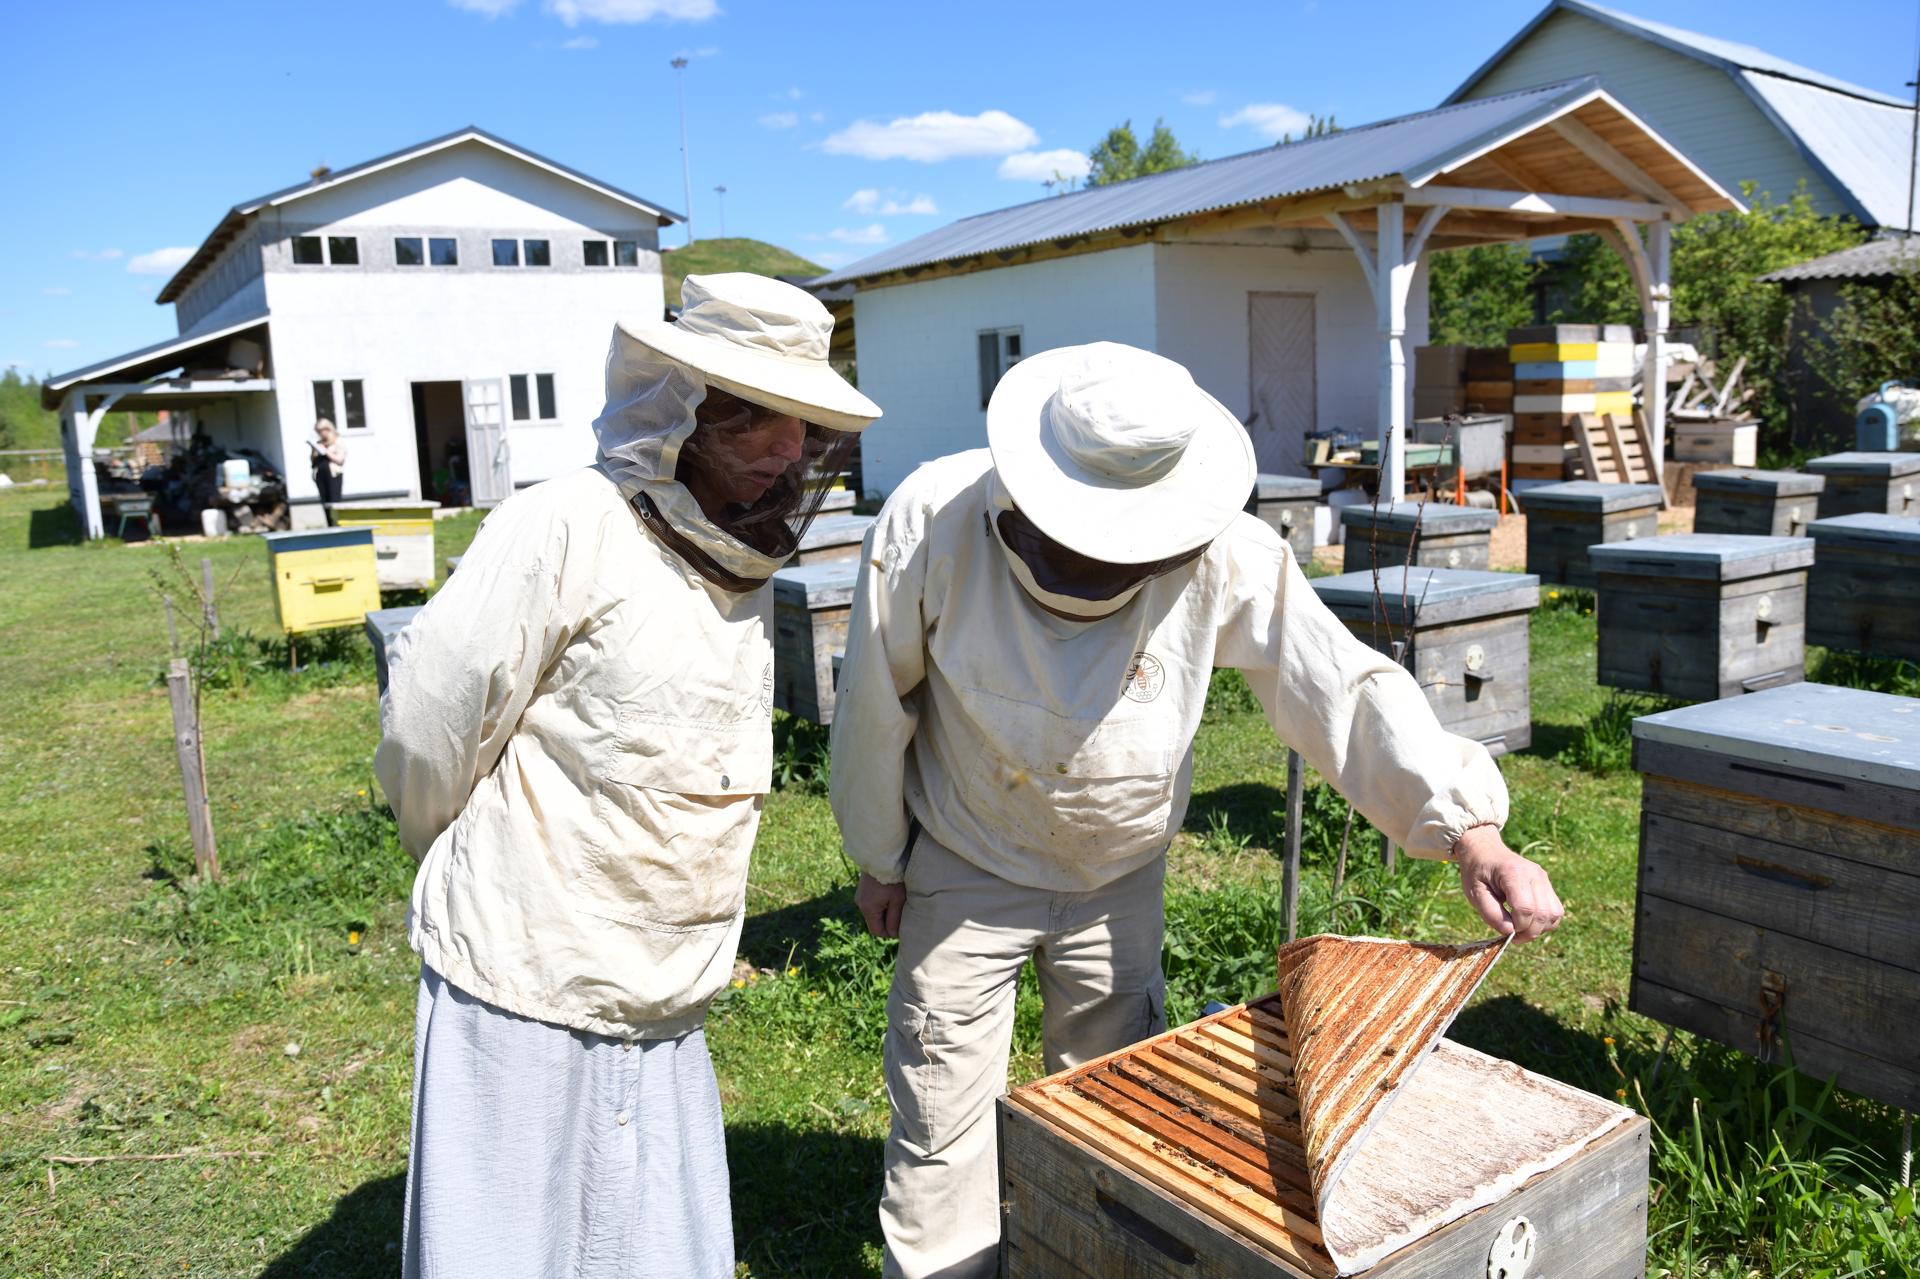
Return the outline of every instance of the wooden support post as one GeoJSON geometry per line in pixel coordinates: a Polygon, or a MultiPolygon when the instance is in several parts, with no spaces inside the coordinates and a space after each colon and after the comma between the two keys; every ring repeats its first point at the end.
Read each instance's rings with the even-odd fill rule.
{"type": "Polygon", "coordinates": [[[1287,941],[1292,942],[1297,936],[1303,824],[1303,761],[1298,752],[1289,748],[1287,758],[1286,781],[1286,817],[1283,875],[1283,903],[1287,941]]]}
{"type": "Polygon", "coordinates": [[[1407,415],[1406,357],[1404,348],[1407,306],[1413,268],[1405,259],[1404,205],[1394,200],[1378,206],[1376,235],[1375,296],[1381,347],[1378,391],[1379,459],[1378,499],[1383,504],[1401,501],[1405,495],[1405,446],[1407,415]]]}
{"type": "Polygon", "coordinates": [[[210,557],[202,557],[202,600],[204,617],[211,637],[216,640],[220,638],[220,627],[215,596],[213,569],[210,557]]]}
{"type": "Polygon", "coordinates": [[[196,874],[210,880],[218,880],[219,871],[205,778],[204,755],[192,688],[190,667],[186,659],[176,657],[170,660],[167,683],[177,761],[181,776],[194,852],[196,874]]]}

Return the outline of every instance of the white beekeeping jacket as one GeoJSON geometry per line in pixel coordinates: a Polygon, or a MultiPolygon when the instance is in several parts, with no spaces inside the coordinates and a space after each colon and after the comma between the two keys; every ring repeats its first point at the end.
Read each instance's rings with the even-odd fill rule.
{"type": "Polygon", "coordinates": [[[1442,858],[1466,829],[1507,820],[1507,788],[1484,746],[1443,731],[1410,673],[1355,639],[1316,597],[1280,536],[1254,517],[1241,515],[1193,565],[1149,582],[1113,615],[1093,622],[1069,620],[1039,608],[1018,584],[987,522],[995,500],[991,455],[979,449],[922,466],[892,495],[869,534],[857,583],[832,731],[831,802],[850,858],[884,883],[902,879],[910,819],[966,860],[1009,881],[1046,891],[1084,891],[1112,881],[1161,855],[1182,823],[1190,796],[1193,742],[1215,666],[1243,670],[1277,733],[1353,801],[1363,815],[1418,857],[1442,858]]]}
{"type": "Polygon", "coordinates": [[[411,899],[410,939],[425,961],[455,986],[518,1015],[617,1037],[670,1038],[697,1027],[730,972],[742,920],[748,855],[771,778],[771,588],[730,593],[704,578],[644,528],[632,500],[646,492],[681,535],[730,572],[763,579],[778,566],[708,523],[672,471],[703,388],[686,370],[617,346],[609,368],[609,407],[597,424],[601,463],[518,494],[489,515],[459,569],[394,644],[375,767],[409,851],[422,860],[411,899]]]}

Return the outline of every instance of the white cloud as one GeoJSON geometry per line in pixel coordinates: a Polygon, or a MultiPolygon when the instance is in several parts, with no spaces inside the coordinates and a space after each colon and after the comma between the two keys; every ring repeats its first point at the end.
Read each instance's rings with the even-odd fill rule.
{"type": "Polygon", "coordinates": [[[790,111],[781,111],[764,114],[758,117],[758,123],[765,127],[772,129],[790,129],[798,126],[799,120],[797,113],[790,111]]]}
{"type": "Polygon", "coordinates": [[[1059,179],[1078,179],[1086,177],[1091,170],[1087,155],[1073,149],[1065,148],[1040,152],[1023,151],[1006,157],[999,166],[997,174],[1000,179],[1042,182],[1059,179]]]}
{"type": "Polygon", "coordinates": [[[848,245],[876,245],[885,243],[888,237],[883,224],[873,223],[863,227],[851,228],[835,228],[827,233],[828,238],[848,245]]]}
{"type": "Polygon", "coordinates": [[[157,275],[170,274],[186,263],[193,256],[194,248],[186,246],[174,246],[159,249],[129,258],[126,269],[130,273],[144,275],[157,275]]]}
{"type": "Polygon", "coordinates": [[[1219,118],[1220,126],[1226,128],[1249,126],[1266,137],[1276,140],[1287,134],[1301,135],[1311,126],[1311,119],[1308,114],[1290,106],[1274,103],[1254,103],[1219,118]]]}
{"type": "Polygon", "coordinates": [[[931,195],[915,194],[903,200],[897,197],[907,197],[907,192],[890,189],[884,192],[875,188],[864,188],[854,192],[842,205],[843,209],[863,214],[887,216],[906,215],[936,215],[939,210],[931,195]]]}
{"type": "Polygon", "coordinates": [[[797,101],[805,97],[805,92],[796,86],[788,89],[785,96],[790,100],[797,101]]]}
{"type": "Polygon", "coordinates": [[[73,250],[71,256],[76,259],[91,261],[107,261],[116,260],[123,256],[122,250],[115,248],[107,248],[95,251],[80,249],[73,250]]]}
{"type": "Polygon", "coordinates": [[[67,338],[59,338],[45,340],[42,346],[52,349],[70,349],[77,348],[81,345],[78,340],[67,338]]]}
{"type": "Polygon", "coordinates": [[[1181,99],[1183,103],[1193,106],[1209,106],[1217,99],[1217,92],[1213,90],[1201,90],[1184,94],[1181,99]]]}
{"type": "Polygon", "coordinates": [[[72,291],[69,287],[63,286],[46,286],[40,290],[43,295],[53,297],[70,295],[72,291]]]}
{"type": "Polygon", "coordinates": [[[1028,125],[1003,111],[989,110],[970,117],[943,110],[896,118],[885,124],[862,120],[828,137],[822,145],[829,153],[854,155],[873,160],[902,159],[931,163],[958,157],[1003,155],[1029,147],[1038,142],[1038,134],[1028,125]]]}
{"type": "Polygon", "coordinates": [[[810,113],[808,118],[811,123],[818,124],[824,123],[827,117],[825,113],[821,111],[815,111],[810,113]]]}
{"type": "Polygon", "coordinates": [[[519,0],[448,0],[451,7],[465,11],[480,14],[490,19],[500,17],[517,7],[519,0]]]}
{"type": "Polygon", "coordinates": [[[599,41],[597,37],[584,35],[566,39],[560,46],[563,50],[578,51],[591,50],[598,47],[599,41]]]}
{"type": "Polygon", "coordinates": [[[824,251],[811,254],[812,259],[820,265],[832,268],[844,265],[854,259],[855,255],[841,251],[824,251]]]}
{"type": "MultiPolygon", "coordinates": [[[[661,18],[670,21],[703,22],[718,15],[720,11],[717,0],[546,0],[545,9],[570,27],[583,21],[610,24],[638,24],[661,18]]],[[[498,3],[502,0],[472,0],[477,4],[498,3]]]]}

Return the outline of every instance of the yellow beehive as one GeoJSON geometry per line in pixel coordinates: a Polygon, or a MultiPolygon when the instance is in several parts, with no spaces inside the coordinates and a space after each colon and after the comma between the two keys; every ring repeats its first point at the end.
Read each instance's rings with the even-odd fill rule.
{"type": "Polygon", "coordinates": [[[344,528],[366,528],[372,531],[380,590],[429,588],[434,582],[434,513],[439,504],[432,501],[391,501],[370,500],[332,504],[331,509],[337,525],[344,528]]]}
{"type": "Polygon", "coordinates": [[[373,530],[367,528],[338,528],[265,534],[278,623],[285,633],[294,634],[363,624],[366,612],[380,608],[373,530]]]}
{"type": "Polygon", "coordinates": [[[1545,362],[1560,363],[1596,360],[1599,346],[1592,342],[1581,343],[1524,343],[1511,346],[1509,353],[1514,364],[1545,362]]]}

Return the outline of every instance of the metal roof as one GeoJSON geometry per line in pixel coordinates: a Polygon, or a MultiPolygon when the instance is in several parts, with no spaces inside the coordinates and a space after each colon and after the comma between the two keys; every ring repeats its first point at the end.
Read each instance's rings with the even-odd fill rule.
{"type": "Polygon", "coordinates": [[[155,300],[164,303],[174,300],[255,212],[265,207],[286,204],[428,154],[470,141],[482,144],[655,216],[661,225],[685,220],[684,215],[591,177],[472,125],[355,165],[242,202],[232,207],[184,266],[168,282],[155,300]]]}
{"type": "Polygon", "coordinates": [[[1824,279],[1862,279],[1888,276],[1902,270],[1920,268],[1920,246],[1902,237],[1889,237],[1866,242],[1760,276],[1760,281],[1782,282],[1824,279]]]}
{"type": "Polygon", "coordinates": [[[200,349],[212,346],[252,329],[266,327],[269,322],[268,312],[262,310],[236,321],[206,330],[184,334],[49,378],[42,385],[42,403],[49,408],[56,407],[66,392],[76,385],[110,375],[118,375],[124,380],[140,380],[184,365],[188,356],[200,349]]]}
{"type": "Polygon", "coordinates": [[[1395,177],[1417,186],[1462,159],[1531,128],[1603,92],[1596,77],[1585,77],[1490,98],[1479,99],[1121,182],[1081,190],[963,219],[820,276],[808,287],[816,288],[937,262],[1166,221],[1213,211],[1395,177]]]}

